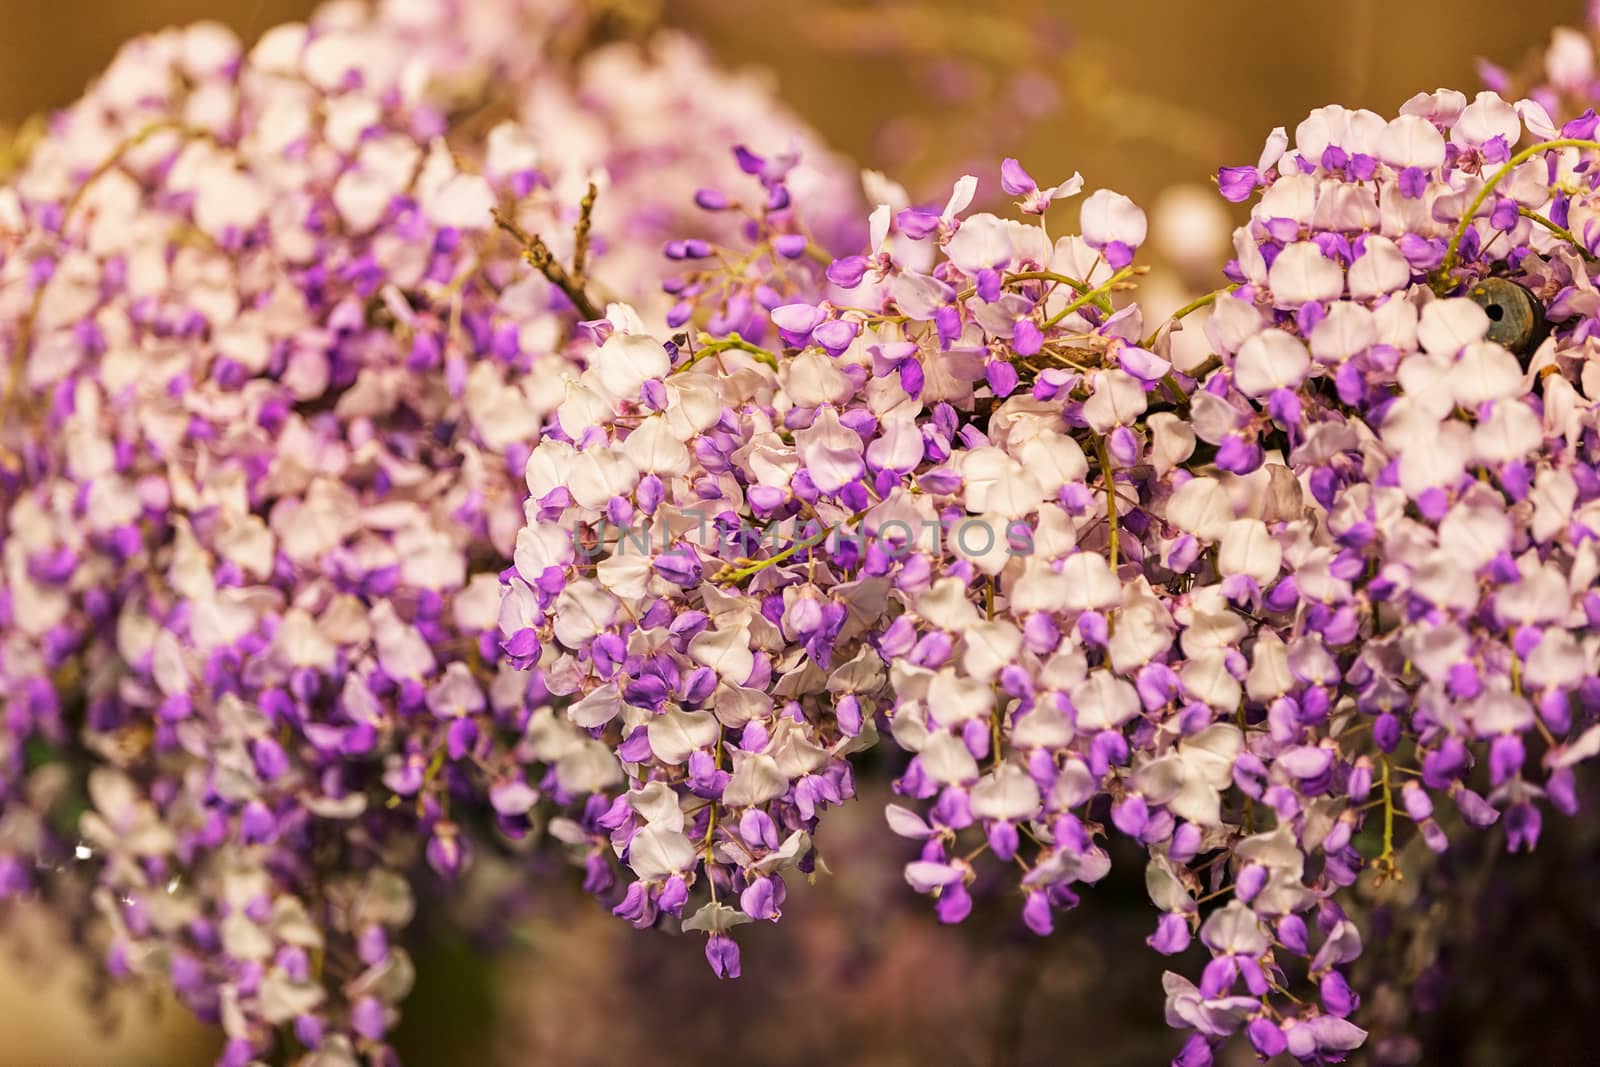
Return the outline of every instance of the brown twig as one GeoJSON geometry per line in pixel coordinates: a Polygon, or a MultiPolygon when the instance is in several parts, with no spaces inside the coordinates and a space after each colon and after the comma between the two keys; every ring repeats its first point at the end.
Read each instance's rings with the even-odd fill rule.
{"type": "Polygon", "coordinates": [[[575,283],[581,290],[586,282],[586,271],[593,211],[598,191],[595,182],[589,182],[585,196],[580,203],[580,215],[574,231],[574,249],[572,261],[572,275],[575,283]]]}
{"type": "Polygon", "coordinates": [[[527,234],[507,215],[497,209],[493,214],[496,224],[520,244],[524,259],[564,293],[584,320],[594,320],[603,317],[581,286],[555,258],[540,236],[527,234]]]}

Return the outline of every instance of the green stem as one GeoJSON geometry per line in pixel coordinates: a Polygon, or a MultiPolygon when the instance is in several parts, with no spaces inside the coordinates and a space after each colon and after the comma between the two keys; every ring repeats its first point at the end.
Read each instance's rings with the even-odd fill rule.
{"type": "MultiPolygon", "coordinates": [[[[1169,317],[1168,322],[1176,322],[1199,310],[1212,304],[1221,296],[1234,292],[1241,286],[1238,282],[1199,297],[1180,308],[1169,317]]],[[[1142,342],[1142,346],[1147,348],[1154,344],[1158,338],[1161,328],[1165,328],[1166,322],[1142,342]]]]}
{"type": "MultiPolygon", "coordinates": [[[[714,862],[714,836],[717,826],[717,805],[714,801],[709,804],[708,821],[703,848],[707,884],[713,903],[717,898],[714,878],[712,874],[712,866],[714,862]]],[[[723,734],[719,727],[719,735],[715,748],[714,765],[717,770],[721,770],[723,761],[723,734]]]]}
{"type": "MultiPolygon", "coordinates": [[[[1247,793],[1243,798],[1243,810],[1242,814],[1244,830],[1247,835],[1254,834],[1256,830],[1256,823],[1254,805],[1254,801],[1247,793]]],[[[1246,734],[1248,729],[1244,702],[1241,700],[1236,709],[1236,723],[1242,737],[1246,734]]]]}
{"type": "MultiPolygon", "coordinates": [[[[1007,282],[1038,280],[1044,280],[1067,286],[1080,294],[1089,293],[1093,289],[1088,284],[1072,277],[1046,270],[1039,270],[1013,273],[1007,276],[1007,282]]],[[[1102,295],[1092,302],[1108,313],[1113,310],[1109,300],[1102,295]]]]}
{"type": "Polygon", "coordinates": [[[1095,298],[1102,296],[1127,279],[1137,273],[1142,273],[1143,269],[1129,265],[1116,272],[1105,282],[1083,293],[1064,307],[1045,322],[1045,329],[1050,328],[1072,313],[1091,303],[1096,303],[1095,298]]]}
{"type": "Polygon", "coordinates": [[[1459,253],[1460,245],[1479,210],[1500,181],[1514,169],[1541,152],[1568,147],[1600,151],[1600,142],[1590,140],[1570,138],[1560,138],[1533,145],[1512,156],[1484,185],[1473,200],[1461,220],[1449,243],[1437,277],[1447,283],[1451,274],[1459,264],[1459,253]]]}
{"type": "Polygon", "coordinates": [[[1099,435],[1094,435],[1092,441],[1097,460],[1101,469],[1105,485],[1107,518],[1109,526],[1108,549],[1110,564],[1113,575],[1117,573],[1119,562],[1119,531],[1114,476],[1108,448],[1103,437],[1099,435]]]}
{"type": "Polygon", "coordinates": [[[1381,878],[1400,879],[1400,873],[1394,858],[1394,824],[1395,808],[1391,786],[1391,765],[1387,754],[1380,754],[1379,758],[1380,766],[1383,809],[1384,808],[1383,851],[1374,863],[1381,878]]]}
{"type": "Polygon", "coordinates": [[[1160,380],[1178,406],[1186,410],[1189,405],[1189,397],[1173,373],[1169,372],[1160,380]]]}
{"type": "MultiPolygon", "coordinates": [[[[1093,448],[1105,482],[1106,507],[1108,526],[1108,552],[1110,569],[1114,579],[1118,575],[1120,552],[1119,538],[1120,534],[1116,497],[1115,479],[1108,448],[1104,438],[1096,433],[1092,438],[1093,448]]],[[[1108,634],[1114,634],[1116,621],[1115,612],[1107,611],[1108,634]]]]}
{"type": "Polygon", "coordinates": [[[1519,215],[1541,226],[1571,244],[1583,257],[1591,262],[1596,262],[1596,257],[1588,251],[1569,229],[1565,228],[1527,208],[1518,206],[1519,215]]]}
{"type": "MultiPolygon", "coordinates": [[[[791,557],[799,552],[823,542],[838,527],[827,527],[803,541],[797,542],[765,559],[757,561],[744,568],[726,568],[718,574],[718,580],[725,582],[736,583],[754,575],[791,557]]],[[[859,522],[866,513],[865,509],[848,518],[847,523],[852,524],[859,522]]]]}
{"type": "Polygon", "coordinates": [[[736,332],[725,338],[715,339],[706,334],[701,335],[702,346],[694,352],[690,360],[676,369],[681,371],[710,356],[724,351],[733,350],[743,351],[752,355],[760,362],[776,370],[780,367],[777,355],[744,339],[736,332]]]}

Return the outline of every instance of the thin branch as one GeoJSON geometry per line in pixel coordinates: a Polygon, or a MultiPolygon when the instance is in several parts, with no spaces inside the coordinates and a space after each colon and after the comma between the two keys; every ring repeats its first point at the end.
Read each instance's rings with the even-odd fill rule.
{"type": "Polygon", "coordinates": [[[587,278],[586,272],[593,212],[598,191],[595,182],[589,182],[584,198],[580,201],[580,215],[574,231],[574,246],[572,272],[574,283],[580,290],[585,286],[587,278]]]}
{"type": "Polygon", "coordinates": [[[540,236],[527,234],[506,214],[496,210],[492,213],[496,224],[518,242],[522,249],[523,258],[566,295],[583,320],[594,320],[603,317],[579,283],[558,262],[540,236]]]}

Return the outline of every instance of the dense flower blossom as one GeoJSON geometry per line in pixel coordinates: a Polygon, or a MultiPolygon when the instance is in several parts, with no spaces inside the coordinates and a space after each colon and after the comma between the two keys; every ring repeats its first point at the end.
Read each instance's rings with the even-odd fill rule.
{"type": "Polygon", "coordinates": [[[99,946],[114,976],[158,977],[229,1036],[222,1063],[251,1062],[287,1036],[320,1066],[390,1057],[384,1040],[413,976],[397,937],[431,879],[455,880],[480,849],[515,850],[531,833],[537,804],[617,774],[614,759],[544,710],[547,691],[499,650],[500,572],[515,554],[526,456],[593,342],[591,294],[626,295],[657,320],[667,311],[660,240],[687,228],[736,235],[739,217],[704,212],[658,171],[732,182],[740,163],[702,138],[774,140],[790,182],[828,190],[842,224],[855,216],[824,153],[797,158],[812,139],[755,84],[723,76],[685,39],[614,45],[569,61],[551,41],[588,32],[579,6],[447,3],[325,8],[309,24],[272,29],[248,52],[223,28],[205,25],[132,41],[80,102],[53,117],[49,134],[0,198],[5,240],[0,321],[7,350],[0,670],[6,694],[0,752],[0,895],[81,893],[101,914],[99,946]],[[513,41],[511,21],[540,31],[513,41]]]}
{"type": "MultiPolygon", "coordinates": [[[[1105,645],[1102,590],[1119,586],[1101,555],[1078,552],[1079,533],[1109,543],[1105,495],[1088,487],[1089,462],[1069,427],[1094,437],[1103,469],[1112,446],[1125,467],[1137,463],[1147,443],[1128,428],[1166,364],[1138,346],[1138,315],[1111,315],[1106,294],[1133,272],[1116,273],[1086,241],[981,214],[962,219],[976,180],[963,178],[943,211],[874,212],[872,260],[830,268],[839,295],[816,303],[767,286],[778,351],[707,332],[698,353],[641,335],[626,308],[612,311],[613,334],[569,392],[552,429],[528,459],[531,524],[523,533],[501,630],[508,647],[537,638],[546,686],[573,697],[567,717],[611,742],[628,772],[628,792],[594,805],[588,838],[622,855],[636,880],[618,909],[640,925],[681,908],[701,883],[707,897],[686,924],[721,935],[731,920],[777,919],[786,868],[807,868],[817,815],[853,792],[847,755],[873,744],[881,720],[918,756],[902,785],[918,797],[943,792],[941,815],[957,830],[986,817],[1014,854],[1016,830],[1041,799],[1021,751],[1010,762],[989,740],[1000,736],[1007,690],[1029,697],[1034,684],[1015,657],[1053,659],[1060,686],[1091,686],[1072,627],[1105,645]],[[1039,582],[1023,615],[1010,583],[1039,582]],[[980,783],[976,758],[993,755],[994,771],[980,783]],[[1102,371],[1074,370],[1076,358],[1110,364],[1102,371]],[[1020,367],[1007,358],[1015,347],[1034,358],[1020,367]],[[1070,574],[1047,582],[1058,556],[1070,574]],[[742,913],[731,913],[719,895],[737,896],[742,913]],[[987,622],[973,605],[987,597],[987,622]]],[[[962,868],[947,863],[936,842],[907,876],[939,896],[949,919],[967,907],[962,868]]],[[[1040,892],[1096,878],[1094,856],[1066,841],[1041,860],[1040,892]]],[[[1144,221],[1127,200],[1108,193],[1085,206],[1130,252],[1144,221]]],[[[1128,637],[1130,675],[1150,656],[1137,637],[1128,637]]],[[[1184,445],[1162,436],[1165,476],[1184,445]]],[[[933,838],[919,817],[904,811],[899,823],[933,838]]]]}
{"type": "Polygon", "coordinates": [[[930,203],[869,172],[865,247],[852,186],[817,143],[754,85],[724,79],[682,38],[567,54],[592,28],[583,7],[499,1],[331,8],[249,49],[210,26],[136,41],[52,130],[0,201],[0,330],[8,349],[0,638],[0,891],[93,902],[112,974],[158,977],[228,1034],[223,1063],[250,1063],[290,1033],[315,1065],[393,1058],[384,1040],[413,976],[399,939],[422,893],[463,876],[480,852],[527,852],[544,823],[596,895],[632,925],[697,931],[718,977],[741,975],[738,937],[781,916],[792,881],[816,871],[821,820],[853,796],[866,749],[898,749],[886,829],[909,843],[904,881],[951,924],[997,888],[1022,925],[1044,937],[1129,848],[1142,853],[1168,1022],[1186,1035],[1175,1063],[1207,1064],[1226,1040],[1307,1063],[1339,1062],[1365,1042],[1361,881],[1402,878],[1407,842],[1440,854],[1465,831],[1499,825],[1512,852],[1536,846],[1546,812],[1576,810],[1576,767],[1600,753],[1600,542],[1594,261],[1600,252],[1591,52],[1582,38],[1556,38],[1545,92],[1419,93],[1391,117],[1331,105],[1269,135],[1255,162],[1218,172],[1219,194],[1248,208],[1219,289],[1157,323],[1131,298],[1151,226],[1132,199],[1072,177],[1047,187],[1011,158],[997,172],[1021,219],[971,210],[987,178],[965,176],[930,203]],[[1077,232],[1052,237],[1050,211],[1077,211],[1077,232]],[[1202,355],[1176,335],[1204,310],[1202,355]]]}
{"type": "MultiPolygon", "coordinates": [[[[822,804],[849,796],[848,755],[883,732],[912,757],[896,788],[925,809],[890,805],[890,828],[921,845],[905,876],[948,923],[967,917],[983,856],[1019,868],[1021,919],[1042,935],[1110,865],[1104,835],[1123,835],[1148,848],[1155,950],[1177,955],[1197,940],[1213,957],[1197,980],[1168,975],[1168,1021],[1194,1033],[1178,1060],[1198,1064],[1235,1033],[1262,1055],[1338,1061],[1365,1041],[1348,972],[1363,950],[1350,891],[1370,857],[1381,877],[1397,876],[1397,820],[1436,850],[1449,846],[1436,806],[1448,802],[1469,827],[1504,821],[1513,850],[1536,843],[1543,801],[1571,810],[1572,766],[1593,754],[1591,539],[1577,533],[1590,486],[1588,401],[1590,144],[1533,102],[1441,92],[1417,96],[1393,119],[1332,106],[1271,137],[1256,165],[1222,173],[1223,194],[1255,202],[1205,329],[1212,357],[1180,370],[1167,358],[1173,332],[1114,299],[1148,230],[1142,211],[1109,190],[1084,198],[1080,235],[1051,241],[1038,226],[966,211],[975,183],[963,178],[944,208],[876,209],[868,254],[834,262],[823,301],[768,297],[774,347],[706,334],[715,362],[649,339],[590,366],[529,463],[530,524],[501,635],[539,646],[552,673],[571,677],[569,717],[615,748],[628,775],[567,837],[591,859],[608,844],[635,878],[617,911],[642,926],[686,908],[718,974],[734,975],[733,927],[778,916],[784,868],[804,864],[822,804]],[[813,533],[762,539],[781,520],[807,520],[813,533]],[[665,533],[642,547],[627,539],[643,519],[665,533]]],[[[1026,197],[1039,185],[1008,160],[1001,188],[1026,197]]]]}
{"type": "MultiPolygon", "coordinates": [[[[1467,828],[1502,823],[1512,851],[1536,844],[1545,806],[1574,811],[1573,767],[1595,753],[1593,554],[1586,503],[1595,493],[1591,278],[1592,123],[1581,117],[1556,130],[1542,104],[1440,92],[1410,100],[1395,119],[1331,108],[1312,113],[1289,141],[1275,134],[1276,166],[1261,174],[1251,221],[1236,234],[1235,290],[1218,298],[1207,331],[1220,363],[1191,402],[1195,432],[1242,472],[1257,465],[1264,446],[1281,450],[1307,496],[1307,514],[1271,527],[1281,578],[1249,596],[1261,622],[1250,658],[1261,732],[1234,766],[1237,785],[1294,830],[1299,852],[1321,863],[1328,889],[1352,883],[1362,861],[1353,840],[1381,812],[1380,873],[1396,873],[1394,820],[1406,820],[1436,852],[1450,847],[1437,810],[1447,803],[1467,828]]],[[[1323,989],[1323,1007],[1354,1006],[1348,989],[1323,989]]]]}

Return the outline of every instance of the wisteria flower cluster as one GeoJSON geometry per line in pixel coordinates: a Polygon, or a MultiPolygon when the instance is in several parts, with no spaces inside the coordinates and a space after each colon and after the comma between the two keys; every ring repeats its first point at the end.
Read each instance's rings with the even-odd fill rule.
{"type": "MultiPolygon", "coordinates": [[[[1449,847],[1441,803],[1472,828],[1503,822],[1513,851],[1536,843],[1543,802],[1572,811],[1573,767],[1595,753],[1593,554],[1582,505],[1596,491],[1586,354],[1591,318],[1592,111],[1557,128],[1542,104],[1442,91],[1413,98],[1395,119],[1330,107],[1271,137],[1258,163],[1219,173],[1224,197],[1255,202],[1206,325],[1209,359],[1177,369],[1166,325],[1146,334],[1138,306],[1110,299],[1133,278],[1147,223],[1127,198],[1102,190],[1083,200],[1081,234],[1050,241],[1042,227],[975,213],[966,178],[943,209],[877,209],[868,254],[834,261],[823,301],[768,300],[773,346],[706,332],[701,354],[637,337],[629,321],[578,380],[529,464],[530,516],[501,634],[531,649],[571,701],[567,716],[612,746],[628,775],[565,833],[590,859],[607,841],[634,877],[617,911],[641,926],[673,916],[706,933],[713,968],[737,974],[731,927],[779,917],[785,869],[803,868],[821,810],[851,793],[849,754],[884,732],[911,758],[889,826],[922,845],[905,878],[951,923],[967,916],[983,863],[1016,867],[1022,921],[1041,935],[1109,868],[1108,834],[1146,848],[1156,951],[1178,955],[1196,938],[1211,957],[1197,981],[1168,973],[1167,1019],[1193,1034],[1178,1061],[1208,1063],[1217,1043],[1242,1031],[1259,1055],[1337,1061],[1366,1040],[1348,973],[1363,949],[1354,889],[1364,867],[1398,878],[1397,821],[1435,851],[1449,847]]],[[[1000,182],[1032,214],[1080,191],[1078,178],[1047,190],[1010,160],[1000,182]]]]}
{"type": "MultiPolygon", "coordinates": [[[[1418,94],[1394,118],[1332,106],[1271,134],[1255,164],[1220,169],[1219,194],[1249,208],[1217,290],[1157,322],[1134,299],[1149,225],[1137,204],[1074,175],[1051,186],[1007,158],[996,175],[1018,218],[971,210],[983,183],[970,175],[931,205],[869,171],[866,246],[842,258],[861,213],[831,156],[757,88],[721,78],[684,40],[586,51],[588,12],[504,3],[333,7],[249,50],[209,27],[136,42],[52,131],[0,202],[5,237],[0,322],[11,357],[5,400],[0,889],[95,907],[111,973],[159,978],[229,1034],[228,1065],[299,1050],[315,1065],[395,1058],[384,1039],[413,975],[399,938],[419,895],[460,879],[479,851],[526,855],[546,829],[608,906],[632,925],[698,931],[717,975],[739,976],[738,928],[780,920],[791,884],[818,871],[822,818],[853,797],[868,748],[897,751],[887,829],[908,842],[904,879],[949,924],[996,898],[1043,937],[1125,856],[1143,863],[1169,1023],[1186,1035],[1174,1063],[1203,1065],[1235,1036],[1261,1057],[1338,1063],[1369,1040],[1360,970],[1370,893],[1458,835],[1498,826],[1512,852],[1535,847],[1546,809],[1575,813],[1579,766],[1600,752],[1600,423],[1591,353],[1600,298],[1600,153],[1587,39],[1558,36],[1549,68],[1561,92],[1418,94]],[[1075,206],[1078,232],[1052,237],[1046,221],[1075,206]],[[526,25],[535,56],[494,31],[526,25]]],[[[1381,1062],[1414,1062],[1416,1046],[1386,1030],[1373,1045],[1381,1062]]]]}
{"type": "MultiPolygon", "coordinates": [[[[229,1036],[220,1062],[238,1065],[298,1047],[319,1066],[393,1058],[384,1040],[414,974],[398,938],[428,886],[457,880],[480,848],[514,852],[534,828],[537,804],[616,774],[610,754],[547,710],[543,679],[519,672],[495,639],[502,570],[515,552],[526,456],[593,338],[597,294],[627,297],[661,321],[662,236],[689,228],[736,238],[744,215],[705,213],[658,176],[659,167],[739,176],[737,159],[685,146],[757,135],[792,153],[815,140],[753,83],[721,75],[683,38],[564,55],[562,42],[596,31],[580,6],[471,3],[332,6],[245,49],[224,29],[205,25],[131,42],[81,101],[53,117],[48,135],[0,198],[4,243],[0,328],[7,351],[0,663],[6,713],[0,740],[0,896],[40,895],[99,916],[84,933],[113,976],[157,977],[229,1036]]],[[[820,151],[785,174],[797,187],[836,188],[840,173],[820,151]]],[[[759,226],[781,229],[783,185],[776,177],[752,193],[759,226]]]]}

